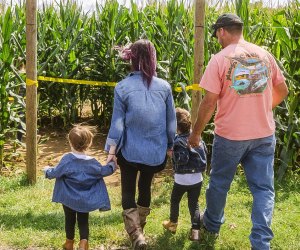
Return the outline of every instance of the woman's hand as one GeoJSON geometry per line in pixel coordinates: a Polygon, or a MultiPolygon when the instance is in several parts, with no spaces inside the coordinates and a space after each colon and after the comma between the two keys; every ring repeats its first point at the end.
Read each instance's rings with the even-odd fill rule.
{"type": "Polygon", "coordinates": [[[107,160],[106,159],[106,164],[107,164],[112,161],[114,162],[117,167],[116,149],[116,146],[113,146],[111,145],[109,150],[107,160]]]}
{"type": "Polygon", "coordinates": [[[107,157],[106,164],[107,164],[112,161],[114,162],[117,167],[117,159],[115,154],[111,154],[109,153],[107,157]]]}
{"type": "Polygon", "coordinates": [[[173,151],[173,149],[168,149],[167,151],[167,155],[170,157],[172,157],[173,151]]]}

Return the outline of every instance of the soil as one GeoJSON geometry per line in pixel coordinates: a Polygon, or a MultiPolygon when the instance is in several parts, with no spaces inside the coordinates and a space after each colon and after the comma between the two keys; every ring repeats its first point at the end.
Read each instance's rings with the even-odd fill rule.
{"type": "MultiPolygon", "coordinates": [[[[66,138],[67,132],[65,131],[56,131],[49,129],[40,129],[38,136],[38,143],[37,166],[37,176],[43,175],[42,169],[46,166],[55,166],[59,162],[61,158],[64,153],[70,152],[70,148],[66,138]]],[[[26,170],[26,153],[25,144],[26,138],[23,138],[23,146],[17,147],[16,152],[13,152],[12,146],[7,144],[4,149],[6,157],[4,162],[7,168],[3,168],[1,174],[5,175],[9,175],[27,171],[26,170]]],[[[101,164],[105,164],[107,156],[106,152],[104,150],[106,135],[101,133],[99,133],[94,137],[93,144],[88,153],[88,155],[96,158],[101,164]]],[[[114,174],[105,178],[106,184],[115,185],[119,185],[120,181],[120,172],[118,169],[114,174]]]]}
{"type": "MultiPolygon", "coordinates": [[[[37,169],[37,176],[42,176],[43,174],[42,169],[46,166],[53,166],[57,165],[61,158],[63,154],[70,152],[70,148],[66,138],[67,132],[63,130],[59,131],[47,128],[47,129],[39,129],[38,140],[37,169]]],[[[23,146],[18,146],[14,154],[11,144],[6,144],[4,148],[6,157],[4,162],[6,167],[1,169],[0,175],[12,175],[27,171],[26,170],[26,155],[25,144],[26,138],[23,138],[23,146]]],[[[94,138],[92,146],[87,154],[96,158],[101,164],[105,164],[107,156],[107,154],[104,150],[104,147],[106,139],[106,134],[98,133],[94,138]]],[[[120,170],[118,169],[114,174],[105,178],[106,185],[119,186],[120,184],[120,170]]],[[[169,160],[167,166],[165,170],[156,175],[156,181],[160,181],[164,175],[170,175],[172,172],[169,160]]]]}

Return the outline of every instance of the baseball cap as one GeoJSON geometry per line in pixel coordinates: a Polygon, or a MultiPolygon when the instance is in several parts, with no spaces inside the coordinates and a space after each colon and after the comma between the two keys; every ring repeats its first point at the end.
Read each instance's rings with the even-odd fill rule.
{"type": "Polygon", "coordinates": [[[243,22],[240,17],[235,14],[231,13],[226,13],[220,16],[219,16],[215,24],[212,25],[213,32],[212,37],[216,37],[216,32],[218,28],[234,25],[238,24],[243,26],[243,22]]]}

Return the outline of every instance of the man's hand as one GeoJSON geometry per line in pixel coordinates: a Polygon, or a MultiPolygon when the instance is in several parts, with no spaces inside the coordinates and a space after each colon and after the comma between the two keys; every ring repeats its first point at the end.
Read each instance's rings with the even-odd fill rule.
{"type": "Polygon", "coordinates": [[[201,138],[201,134],[197,134],[192,132],[189,137],[188,139],[188,143],[192,148],[197,147],[199,146],[201,138]]]}

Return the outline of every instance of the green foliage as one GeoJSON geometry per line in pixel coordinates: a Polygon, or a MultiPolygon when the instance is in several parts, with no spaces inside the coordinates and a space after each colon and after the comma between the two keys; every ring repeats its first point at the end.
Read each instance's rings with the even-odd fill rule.
{"type": "Polygon", "coordinates": [[[300,2],[294,2],[291,7],[286,10],[277,13],[273,18],[273,25],[281,27],[276,29],[275,36],[276,41],[274,47],[277,48],[273,52],[276,56],[283,69],[289,85],[289,94],[288,98],[284,103],[284,108],[275,110],[276,121],[280,129],[277,130],[277,136],[279,139],[279,144],[280,150],[276,151],[279,156],[279,165],[278,178],[282,179],[287,169],[294,171],[299,171],[300,157],[300,130],[299,132],[300,122],[299,118],[300,110],[300,39],[299,41],[300,33],[300,15],[299,11],[293,11],[294,8],[299,10],[300,6],[300,2]]]}
{"type": "Polygon", "coordinates": [[[281,105],[274,110],[274,115],[277,127],[276,133],[277,139],[277,144],[275,162],[277,176],[278,180],[282,180],[287,170],[297,172],[299,171],[300,152],[299,121],[300,108],[299,104],[300,86],[300,73],[299,69],[300,65],[299,59],[300,53],[300,45],[299,41],[300,29],[300,18],[299,11],[294,10],[300,8],[300,1],[293,1],[289,7],[277,9],[269,9],[265,8],[260,4],[254,5],[251,9],[251,14],[249,23],[250,29],[248,36],[253,42],[264,47],[274,55],[278,63],[286,78],[289,89],[289,96],[281,105]],[[269,21],[271,16],[272,23],[269,21]]]}
{"type": "MultiPolygon", "coordinates": [[[[48,7],[44,6],[42,11],[38,12],[38,18],[39,28],[38,39],[39,43],[38,50],[38,57],[39,65],[38,74],[56,77],[67,78],[77,78],[82,67],[81,62],[83,61],[84,53],[83,45],[80,41],[84,41],[84,29],[87,23],[88,16],[83,14],[81,8],[76,5],[75,2],[67,1],[66,3],[60,2],[59,11],[53,6],[48,7]]],[[[41,84],[40,93],[40,98],[42,105],[40,113],[46,112],[51,116],[53,110],[61,114],[64,126],[75,122],[78,116],[78,111],[80,99],[80,87],[77,85],[69,85],[48,83],[46,84],[41,84]]]]}
{"type": "MultiPolygon", "coordinates": [[[[20,115],[18,112],[24,105],[22,98],[17,94],[20,87],[24,82],[17,72],[14,64],[14,60],[20,51],[19,43],[16,38],[19,35],[17,25],[13,20],[14,12],[13,14],[11,7],[8,7],[4,15],[1,16],[0,21],[0,27],[1,31],[0,40],[0,84],[1,82],[0,91],[0,169],[3,165],[3,151],[4,143],[6,140],[6,136],[8,132],[16,132],[18,129],[17,124],[24,124],[20,119],[20,115]],[[13,98],[10,102],[9,95],[13,98]]],[[[17,21],[19,17],[19,9],[15,8],[15,18],[17,21]]]]}
{"type": "MultiPolygon", "coordinates": [[[[184,0],[150,1],[148,5],[141,9],[135,0],[131,1],[131,9],[120,5],[117,0],[106,1],[97,5],[95,11],[85,13],[75,1],[70,0],[44,6],[38,10],[38,75],[77,79],[117,82],[128,74],[129,66],[119,58],[114,46],[127,44],[141,38],[148,38],[153,42],[157,50],[158,65],[157,70],[158,76],[167,80],[174,88],[180,83],[187,85],[193,84],[194,9],[190,6],[186,6],[184,0]]],[[[236,0],[229,2],[220,1],[214,6],[207,4],[205,22],[205,45],[204,61],[206,65],[212,55],[219,51],[220,47],[216,40],[211,37],[211,26],[222,12],[235,12],[243,18],[245,24],[244,35],[246,39],[263,47],[273,53],[285,74],[290,91],[289,98],[274,111],[277,125],[277,143],[275,168],[278,178],[282,179],[287,171],[299,172],[300,145],[299,132],[300,54],[300,41],[299,0],[291,1],[288,6],[275,9],[263,7],[262,2],[251,4],[247,1],[236,0]]],[[[0,68],[1,89],[0,124],[0,150],[8,130],[14,133],[20,129],[19,122],[23,122],[24,103],[19,91],[24,85],[23,76],[18,72],[20,64],[25,63],[25,6],[21,4],[7,9],[1,19],[0,68]],[[13,103],[8,102],[9,96],[13,97],[13,103]]],[[[51,120],[51,126],[64,127],[78,121],[82,113],[83,103],[89,103],[96,123],[105,129],[109,127],[113,102],[113,88],[82,85],[60,84],[52,82],[39,82],[38,96],[39,100],[39,123],[43,126],[43,119],[51,120]],[[63,121],[58,124],[57,116],[63,121]]],[[[174,92],[176,106],[188,106],[188,96],[174,92]]],[[[214,124],[210,123],[206,129],[204,137],[209,146],[212,142],[214,124]]]]}

